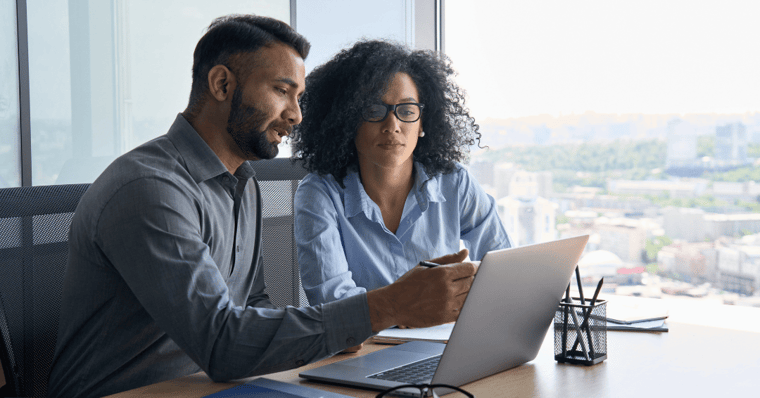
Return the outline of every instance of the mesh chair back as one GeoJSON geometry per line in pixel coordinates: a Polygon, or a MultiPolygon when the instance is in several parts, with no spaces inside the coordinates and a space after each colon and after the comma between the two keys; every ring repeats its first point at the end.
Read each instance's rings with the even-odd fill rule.
{"type": "Polygon", "coordinates": [[[55,349],[64,271],[68,252],[67,242],[70,225],[74,210],[89,184],[11,188],[0,189],[0,331],[3,347],[0,351],[7,384],[0,392],[10,395],[39,397],[46,395],[47,379],[55,349]]]}
{"type": "Polygon", "coordinates": [[[267,292],[273,304],[280,306],[292,305],[297,307],[309,305],[301,284],[294,234],[294,195],[299,182],[308,173],[299,162],[293,163],[290,159],[282,158],[251,162],[261,189],[263,225],[262,250],[264,261],[264,273],[267,292]]]}

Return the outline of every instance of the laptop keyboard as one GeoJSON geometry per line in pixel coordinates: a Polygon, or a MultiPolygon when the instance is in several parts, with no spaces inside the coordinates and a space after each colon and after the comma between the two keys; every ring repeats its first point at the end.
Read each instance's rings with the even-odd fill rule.
{"type": "Polygon", "coordinates": [[[430,358],[415,362],[396,368],[368,376],[369,378],[393,381],[412,384],[421,383],[429,383],[432,379],[441,358],[441,354],[430,358]]]}

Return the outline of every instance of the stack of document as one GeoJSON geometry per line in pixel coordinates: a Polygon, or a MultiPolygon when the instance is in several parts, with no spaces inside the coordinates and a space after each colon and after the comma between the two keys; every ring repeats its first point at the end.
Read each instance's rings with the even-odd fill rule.
{"type": "Polygon", "coordinates": [[[608,320],[607,325],[607,330],[629,331],[668,332],[668,327],[663,318],[659,320],[624,323],[619,323],[613,322],[608,320]]]}
{"type": "Polygon", "coordinates": [[[651,306],[637,306],[628,304],[624,304],[611,300],[607,310],[607,330],[639,331],[658,332],[668,332],[668,327],[665,321],[668,317],[668,310],[664,308],[660,308],[651,306]]]}
{"type": "Polygon", "coordinates": [[[446,324],[425,328],[416,328],[402,329],[394,327],[381,331],[373,338],[373,342],[383,344],[399,344],[411,341],[426,341],[447,343],[454,327],[454,323],[446,324]]]}

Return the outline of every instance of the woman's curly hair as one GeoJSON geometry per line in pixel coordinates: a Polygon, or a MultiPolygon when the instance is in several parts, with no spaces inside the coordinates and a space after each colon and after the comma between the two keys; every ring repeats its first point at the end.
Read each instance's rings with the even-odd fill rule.
{"type": "Polygon", "coordinates": [[[396,73],[401,72],[408,74],[417,86],[420,102],[424,104],[422,115],[422,127],[426,137],[419,139],[413,154],[414,160],[421,163],[429,175],[452,172],[456,163],[466,160],[469,146],[480,143],[479,127],[465,106],[465,93],[453,81],[454,72],[449,58],[442,54],[427,50],[411,50],[401,44],[377,40],[363,40],[337,54],[329,61],[313,70],[306,79],[306,89],[300,101],[303,118],[302,123],[294,128],[291,140],[295,160],[301,160],[309,171],[323,175],[332,174],[341,185],[348,171],[358,169],[358,160],[355,142],[356,133],[362,122],[361,110],[368,105],[382,102],[381,97],[396,73]]]}

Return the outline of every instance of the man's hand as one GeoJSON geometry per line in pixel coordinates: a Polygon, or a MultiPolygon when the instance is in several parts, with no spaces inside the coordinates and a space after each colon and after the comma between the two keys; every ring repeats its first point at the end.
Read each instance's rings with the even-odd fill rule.
{"type": "Polygon", "coordinates": [[[392,284],[367,293],[373,333],[395,325],[402,325],[412,327],[427,327],[455,321],[468,293],[476,271],[475,265],[468,263],[460,263],[468,256],[468,251],[464,249],[458,253],[443,256],[430,261],[438,264],[447,265],[433,268],[415,267],[392,284]]]}

